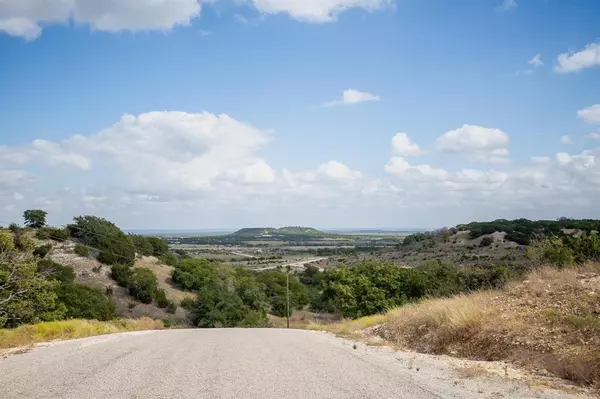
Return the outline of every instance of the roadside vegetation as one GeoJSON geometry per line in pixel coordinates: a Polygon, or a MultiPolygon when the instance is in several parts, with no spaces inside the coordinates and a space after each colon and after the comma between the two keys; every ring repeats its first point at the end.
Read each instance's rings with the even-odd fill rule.
{"type": "Polygon", "coordinates": [[[125,332],[148,330],[157,330],[165,328],[162,322],[148,318],[140,319],[118,319],[109,321],[85,320],[78,319],[58,321],[42,322],[35,324],[23,325],[13,329],[0,329],[0,349],[24,347],[37,343],[59,340],[83,338],[93,336],[125,332]]]}
{"type": "MultiPolygon", "coordinates": [[[[600,265],[600,242],[598,221],[561,219],[557,221],[500,220],[488,223],[477,223],[408,236],[398,251],[423,251],[467,238],[474,249],[493,250],[509,239],[527,261],[518,264],[497,262],[469,267],[440,259],[425,260],[412,267],[401,267],[389,260],[340,261],[339,266],[323,270],[314,265],[307,265],[301,270],[285,269],[255,270],[192,256],[182,249],[171,250],[162,238],[127,234],[112,222],[93,216],[79,216],[64,229],[45,225],[46,212],[31,210],[24,213],[25,229],[14,224],[0,231],[0,348],[49,340],[170,326],[173,319],[132,321],[118,319],[124,310],[145,306],[162,312],[160,318],[178,313],[187,325],[203,328],[284,326],[286,316],[291,316],[291,326],[314,328],[367,339],[381,339],[396,346],[428,353],[447,354],[482,360],[508,360],[532,368],[543,368],[556,375],[583,384],[600,384],[600,265]],[[102,283],[100,287],[70,264],[63,264],[53,251],[57,246],[68,250],[75,262],[86,262],[102,283]],[[289,283],[289,310],[287,289],[289,283]]],[[[322,249],[340,257],[345,254],[374,256],[373,248],[356,247],[352,249],[322,249]]],[[[281,233],[300,235],[316,235],[311,229],[293,227],[281,233]]],[[[243,229],[244,234],[265,234],[262,229],[243,229]]],[[[281,261],[278,255],[262,254],[264,260],[281,261]]]]}

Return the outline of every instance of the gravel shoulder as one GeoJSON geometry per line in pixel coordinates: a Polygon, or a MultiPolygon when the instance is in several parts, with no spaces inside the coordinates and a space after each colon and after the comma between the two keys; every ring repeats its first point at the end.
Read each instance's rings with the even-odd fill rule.
{"type": "Polygon", "coordinates": [[[467,365],[455,359],[395,351],[389,348],[367,346],[320,332],[297,330],[259,329],[250,330],[238,329],[206,330],[197,329],[135,332],[52,343],[37,348],[27,353],[0,359],[0,384],[4,397],[11,398],[257,398],[535,398],[556,398],[587,397],[528,383],[521,378],[509,378],[487,371],[474,371],[472,361],[467,365]]]}

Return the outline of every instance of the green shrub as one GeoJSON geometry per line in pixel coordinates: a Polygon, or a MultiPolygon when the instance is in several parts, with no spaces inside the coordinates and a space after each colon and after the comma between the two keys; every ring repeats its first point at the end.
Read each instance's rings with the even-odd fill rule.
{"type": "Polygon", "coordinates": [[[15,243],[13,235],[10,231],[0,231],[0,253],[7,252],[13,252],[16,250],[15,243]]]}
{"type": "Polygon", "coordinates": [[[116,281],[118,285],[124,287],[128,287],[133,277],[133,271],[131,267],[126,265],[118,264],[113,264],[111,267],[111,277],[116,281]]]}
{"type": "Polygon", "coordinates": [[[268,320],[266,316],[266,312],[261,312],[253,311],[246,306],[235,292],[230,292],[223,286],[219,283],[206,285],[199,293],[192,312],[192,320],[197,327],[208,328],[258,327],[268,325],[268,320]]]}
{"type": "Polygon", "coordinates": [[[46,276],[46,278],[59,281],[63,283],[69,283],[73,282],[75,278],[75,274],[73,268],[69,266],[62,265],[53,261],[46,259],[42,259],[37,262],[37,271],[42,275],[46,276]]]}
{"type": "Polygon", "coordinates": [[[69,237],[67,230],[62,228],[43,227],[36,230],[36,238],[42,240],[46,240],[50,239],[61,242],[66,241],[69,237]]]}
{"type": "Polygon", "coordinates": [[[168,252],[159,258],[161,262],[170,266],[177,266],[179,262],[179,258],[178,255],[172,252],[168,252]]]}
{"type": "Polygon", "coordinates": [[[489,236],[484,236],[480,242],[480,247],[487,247],[492,245],[494,241],[493,237],[489,236]]]}
{"type": "Polygon", "coordinates": [[[33,255],[43,259],[50,252],[52,248],[52,244],[45,244],[35,248],[33,252],[33,255]]]}
{"type": "Polygon", "coordinates": [[[69,318],[84,319],[94,319],[104,321],[112,319],[116,317],[116,307],[114,301],[109,299],[99,291],[83,285],[75,284],[63,284],[57,289],[58,300],[64,304],[67,310],[66,315],[69,318]]]}
{"type": "Polygon", "coordinates": [[[191,298],[185,298],[180,301],[180,306],[184,309],[188,310],[192,310],[194,306],[195,302],[195,300],[191,298]]]}
{"type": "Polygon", "coordinates": [[[130,237],[126,234],[114,224],[104,219],[93,216],[82,216],[74,218],[75,223],[68,225],[67,229],[70,235],[86,245],[100,250],[98,260],[106,264],[123,263],[121,264],[132,265],[135,261],[135,247],[132,242],[130,237]]]}
{"type": "Polygon", "coordinates": [[[167,253],[169,249],[167,243],[162,239],[158,237],[147,237],[146,240],[151,244],[153,248],[153,252],[152,254],[157,257],[159,257],[167,253]]]}
{"type": "Polygon", "coordinates": [[[21,233],[24,229],[19,226],[18,224],[14,223],[10,223],[8,228],[13,234],[17,234],[21,233]]]}
{"type": "Polygon", "coordinates": [[[82,257],[88,257],[91,255],[91,251],[89,247],[80,244],[76,244],[74,248],[74,253],[82,257]]]}
{"type": "Polygon", "coordinates": [[[144,256],[149,256],[153,255],[154,249],[152,242],[148,238],[140,235],[130,234],[129,236],[134,246],[137,253],[144,256]]]}
{"type": "Polygon", "coordinates": [[[59,283],[55,281],[46,279],[39,271],[33,256],[20,256],[12,258],[8,256],[1,256],[0,261],[0,328],[12,328],[24,324],[55,320],[62,318],[65,312],[65,307],[56,300],[55,290],[59,283]]]}
{"type": "Polygon", "coordinates": [[[15,235],[14,240],[15,246],[18,251],[25,252],[32,252],[35,248],[35,244],[33,240],[26,236],[19,233],[15,235]]]}
{"type": "Polygon", "coordinates": [[[140,302],[149,304],[156,296],[158,288],[158,282],[155,274],[151,270],[142,268],[137,268],[133,270],[132,278],[129,283],[128,287],[130,295],[140,301],[140,302]]]}

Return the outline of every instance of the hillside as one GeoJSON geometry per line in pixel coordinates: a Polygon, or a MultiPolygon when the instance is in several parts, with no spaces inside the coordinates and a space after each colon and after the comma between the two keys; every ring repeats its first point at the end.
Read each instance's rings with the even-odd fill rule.
{"type": "MultiPolygon", "coordinates": [[[[478,360],[493,361],[507,361],[543,377],[554,376],[580,384],[600,388],[600,278],[600,264],[587,264],[577,268],[559,270],[554,268],[542,268],[528,274],[523,281],[512,282],[505,289],[461,295],[446,299],[431,299],[397,308],[382,315],[370,316],[353,321],[331,324],[312,324],[311,329],[325,330],[367,341],[430,354],[441,354],[478,360]]],[[[486,364],[481,364],[481,372],[486,372],[486,364]]]]}
{"type": "MultiPolygon", "coordinates": [[[[168,320],[174,324],[187,324],[187,312],[179,306],[174,314],[172,314],[152,303],[146,304],[136,300],[130,296],[127,288],[119,286],[111,276],[111,267],[101,263],[93,257],[83,257],[74,253],[75,243],[71,241],[61,243],[55,243],[46,258],[63,265],[72,267],[75,273],[75,282],[104,292],[107,287],[112,287],[113,296],[116,306],[117,313],[120,317],[131,318],[149,317],[156,320],[168,320]]],[[[136,259],[134,267],[151,270],[156,274],[160,288],[164,290],[168,299],[178,304],[184,298],[193,298],[194,294],[179,290],[170,283],[170,277],[173,267],[161,263],[154,257],[142,257],[136,259]]],[[[43,241],[39,244],[49,243],[47,241],[43,241]]]]}
{"type": "Polygon", "coordinates": [[[246,238],[254,238],[258,239],[263,238],[271,238],[275,237],[280,238],[284,238],[289,236],[321,237],[327,235],[326,234],[314,228],[307,227],[287,226],[289,227],[275,228],[243,228],[231,234],[231,236],[246,238]]]}

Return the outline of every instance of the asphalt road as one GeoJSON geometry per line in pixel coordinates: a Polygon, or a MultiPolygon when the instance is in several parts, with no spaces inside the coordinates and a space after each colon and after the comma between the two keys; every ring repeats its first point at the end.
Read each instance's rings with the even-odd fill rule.
{"type": "Polygon", "coordinates": [[[260,330],[171,330],[111,335],[56,343],[22,354],[0,359],[0,398],[265,398],[409,398],[413,399],[445,397],[463,398],[492,397],[484,394],[502,390],[509,394],[495,397],[563,397],[554,395],[533,395],[519,384],[486,381],[461,383],[448,367],[416,358],[399,357],[398,353],[358,345],[354,350],[354,343],[320,332],[268,329],[260,330]]]}

